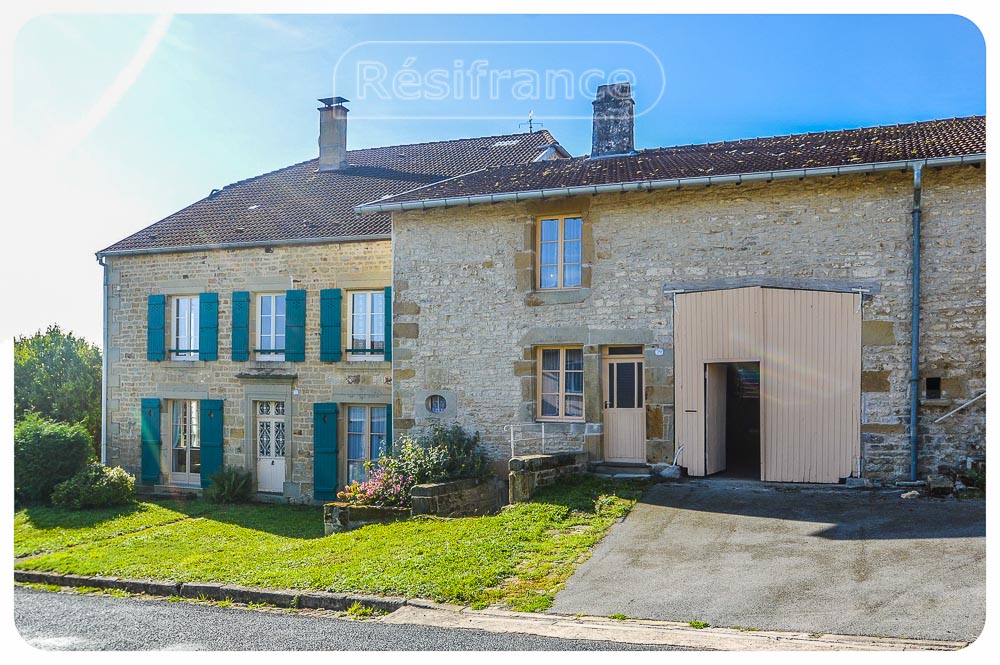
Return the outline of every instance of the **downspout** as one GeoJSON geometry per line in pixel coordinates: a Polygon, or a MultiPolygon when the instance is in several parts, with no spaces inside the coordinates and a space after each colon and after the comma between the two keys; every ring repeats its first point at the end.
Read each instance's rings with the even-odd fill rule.
{"type": "Polygon", "coordinates": [[[103,269],[102,314],[102,369],[101,392],[101,463],[107,465],[107,433],[108,429],[107,416],[107,387],[108,365],[108,290],[109,286],[108,279],[108,268],[105,257],[98,255],[97,260],[103,269]]]}
{"type": "Polygon", "coordinates": [[[917,481],[918,453],[918,409],[919,375],[920,272],[920,230],[922,166],[918,164],[914,166],[912,222],[912,285],[911,338],[910,397],[910,423],[911,481],[917,481]]]}

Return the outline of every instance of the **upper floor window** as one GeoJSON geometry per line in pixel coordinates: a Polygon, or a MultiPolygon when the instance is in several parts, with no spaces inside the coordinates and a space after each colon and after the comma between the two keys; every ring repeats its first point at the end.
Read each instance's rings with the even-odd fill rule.
{"type": "Polygon", "coordinates": [[[538,353],[538,420],[563,420],[578,421],[583,420],[583,351],[581,347],[568,347],[564,348],[539,348],[538,353]]]}
{"type": "Polygon", "coordinates": [[[199,296],[182,296],[173,298],[173,311],[172,316],[173,324],[171,358],[177,360],[197,360],[199,345],[199,296]]]}
{"type": "Polygon", "coordinates": [[[582,287],[582,216],[553,216],[539,219],[538,226],[538,289],[560,289],[582,287]]]}
{"type": "Polygon", "coordinates": [[[349,318],[350,322],[350,347],[348,351],[350,360],[383,360],[385,344],[385,321],[384,317],[385,299],[385,294],[384,290],[351,292],[349,300],[350,304],[349,318]]]}
{"type": "Polygon", "coordinates": [[[286,297],[283,292],[279,294],[263,294],[258,297],[258,341],[256,353],[257,360],[263,360],[280,361],[284,360],[285,344],[286,297]]]}

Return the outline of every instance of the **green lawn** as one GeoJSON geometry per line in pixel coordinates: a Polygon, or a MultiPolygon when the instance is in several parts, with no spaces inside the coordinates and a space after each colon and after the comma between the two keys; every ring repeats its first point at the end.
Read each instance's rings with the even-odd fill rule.
{"type": "Polygon", "coordinates": [[[262,587],[314,589],[422,597],[481,606],[496,603],[527,611],[547,608],[556,592],[614,520],[626,514],[643,490],[643,484],[581,477],[544,490],[531,502],[510,507],[493,517],[449,519],[413,519],[324,537],[321,508],[253,504],[221,507],[197,501],[143,503],[128,511],[67,511],[35,507],[18,512],[15,521],[15,551],[19,554],[42,553],[14,564],[18,568],[90,575],[94,574],[179,581],[212,581],[262,587]]]}

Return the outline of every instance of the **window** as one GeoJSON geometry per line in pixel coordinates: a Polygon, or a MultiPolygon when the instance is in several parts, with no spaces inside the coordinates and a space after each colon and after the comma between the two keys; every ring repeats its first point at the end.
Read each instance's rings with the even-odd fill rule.
{"type": "Polygon", "coordinates": [[[925,397],[928,399],[941,399],[942,397],[941,377],[927,377],[925,385],[925,397]]]}
{"type": "Polygon", "coordinates": [[[541,218],[538,223],[538,288],[543,289],[561,289],[582,287],[582,218],[578,216],[572,217],[559,217],[541,218]]]}
{"type": "Polygon", "coordinates": [[[366,478],[365,462],[376,460],[386,449],[386,426],[387,406],[347,406],[347,436],[348,444],[347,459],[348,483],[356,481],[363,482],[366,478]]]}
{"type": "Polygon", "coordinates": [[[285,340],[286,295],[282,294],[261,294],[258,299],[258,343],[256,351],[257,360],[276,361],[284,361],[285,340]]]}
{"type": "Polygon", "coordinates": [[[171,400],[172,418],[171,455],[171,481],[185,483],[200,483],[200,441],[199,402],[195,400],[171,400]]]}
{"type": "Polygon", "coordinates": [[[385,292],[380,290],[376,291],[354,292],[350,293],[350,328],[351,332],[349,354],[350,360],[384,360],[385,337],[384,320],[385,292]]]}
{"type": "Polygon", "coordinates": [[[538,420],[583,420],[583,352],[581,347],[569,348],[540,348],[538,352],[538,420]]]}
{"type": "Polygon", "coordinates": [[[436,414],[441,414],[447,409],[447,401],[442,395],[434,394],[426,398],[426,407],[429,412],[436,414]]]}
{"type": "Polygon", "coordinates": [[[173,325],[171,358],[177,360],[197,360],[199,344],[199,296],[194,296],[173,297],[173,325]]]}

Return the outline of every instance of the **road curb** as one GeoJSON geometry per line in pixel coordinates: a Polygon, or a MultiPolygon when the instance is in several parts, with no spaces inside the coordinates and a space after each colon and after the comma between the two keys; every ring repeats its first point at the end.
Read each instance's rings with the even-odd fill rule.
{"type": "Polygon", "coordinates": [[[553,638],[680,647],[699,650],[782,651],[901,651],[905,650],[948,651],[962,649],[968,643],[936,640],[770,631],[745,632],[737,629],[713,627],[698,629],[682,623],[636,619],[618,620],[603,617],[515,612],[496,609],[474,610],[468,607],[416,598],[411,599],[333,592],[264,589],[217,583],[174,583],[164,581],[64,574],[26,570],[14,570],[15,582],[39,583],[70,587],[93,587],[103,589],[117,589],[154,596],[178,596],[191,599],[226,600],[247,604],[264,603],[280,607],[344,611],[357,603],[388,613],[377,620],[383,623],[424,625],[442,628],[464,628],[500,633],[519,633],[553,638]]]}
{"type": "Polygon", "coordinates": [[[14,570],[15,582],[37,583],[71,587],[93,587],[103,589],[119,589],[132,593],[166,597],[177,596],[194,599],[206,599],[216,601],[228,600],[245,604],[264,603],[280,607],[345,611],[356,603],[388,613],[396,611],[408,603],[405,598],[316,591],[266,589],[216,583],[191,582],[185,583],[112,577],[75,575],[26,570],[14,570]]]}

